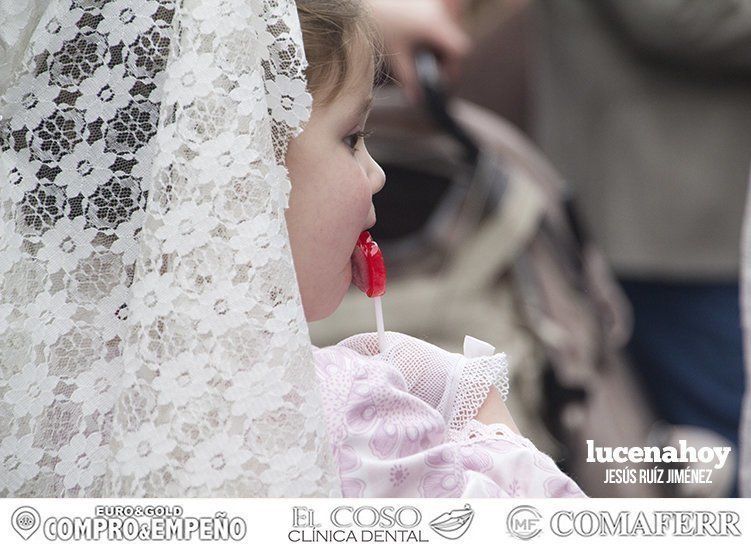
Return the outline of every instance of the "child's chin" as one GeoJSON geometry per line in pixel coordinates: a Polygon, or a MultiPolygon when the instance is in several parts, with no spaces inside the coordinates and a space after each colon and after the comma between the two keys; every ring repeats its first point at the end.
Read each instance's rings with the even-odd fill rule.
{"type": "Polygon", "coordinates": [[[320,307],[316,308],[310,312],[306,311],[305,313],[306,321],[310,323],[311,322],[322,320],[328,317],[334,313],[338,306],[341,301],[341,299],[337,304],[331,307],[323,308],[320,307]]]}
{"type": "Polygon", "coordinates": [[[348,291],[351,281],[351,273],[346,276],[346,281],[342,281],[337,290],[332,290],[330,296],[325,297],[325,300],[321,300],[316,304],[309,308],[304,305],[306,321],[311,322],[318,321],[327,318],[335,312],[341,303],[348,291]]]}

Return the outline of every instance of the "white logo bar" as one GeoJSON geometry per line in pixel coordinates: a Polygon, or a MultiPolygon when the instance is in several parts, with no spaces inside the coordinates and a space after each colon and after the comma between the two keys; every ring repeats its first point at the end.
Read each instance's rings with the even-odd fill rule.
{"type": "Polygon", "coordinates": [[[747,499],[546,499],[524,500],[500,499],[388,499],[366,500],[338,499],[166,499],[0,499],[0,543],[91,542],[237,542],[271,544],[345,542],[492,543],[525,542],[635,542],[636,538],[659,542],[749,542],[744,522],[751,513],[751,502],[747,499]]]}

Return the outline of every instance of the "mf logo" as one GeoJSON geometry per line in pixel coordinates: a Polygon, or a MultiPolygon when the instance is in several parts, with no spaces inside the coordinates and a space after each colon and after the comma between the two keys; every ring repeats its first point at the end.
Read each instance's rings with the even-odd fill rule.
{"type": "Polygon", "coordinates": [[[532,506],[523,505],[515,508],[508,514],[506,523],[508,533],[513,537],[523,540],[529,540],[541,533],[542,517],[538,510],[532,506]]]}

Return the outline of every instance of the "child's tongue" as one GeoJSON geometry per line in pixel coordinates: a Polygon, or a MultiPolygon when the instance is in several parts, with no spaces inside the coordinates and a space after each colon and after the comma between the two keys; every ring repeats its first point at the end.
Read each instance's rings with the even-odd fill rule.
{"type": "Polygon", "coordinates": [[[375,241],[373,240],[368,231],[363,231],[360,235],[351,258],[352,272],[352,281],[357,287],[369,297],[381,296],[385,293],[386,281],[386,270],[381,251],[375,241]]]}

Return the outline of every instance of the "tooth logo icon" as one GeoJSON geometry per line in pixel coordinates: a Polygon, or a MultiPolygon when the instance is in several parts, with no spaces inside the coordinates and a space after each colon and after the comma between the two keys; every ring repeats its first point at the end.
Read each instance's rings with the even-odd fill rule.
{"type": "Polygon", "coordinates": [[[11,524],[13,528],[24,540],[28,540],[36,531],[39,527],[41,519],[37,510],[32,507],[26,506],[22,506],[15,510],[11,517],[11,524]]]}
{"type": "Polygon", "coordinates": [[[471,524],[475,514],[469,504],[465,504],[464,508],[449,511],[437,517],[430,522],[430,527],[439,535],[447,539],[454,540],[463,536],[469,528],[471,524]]]}

